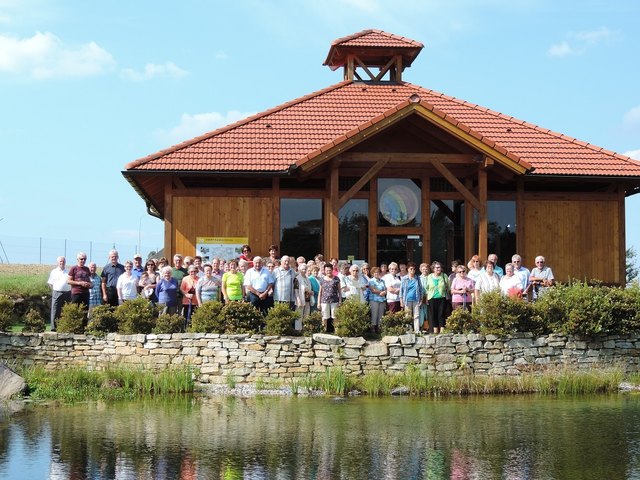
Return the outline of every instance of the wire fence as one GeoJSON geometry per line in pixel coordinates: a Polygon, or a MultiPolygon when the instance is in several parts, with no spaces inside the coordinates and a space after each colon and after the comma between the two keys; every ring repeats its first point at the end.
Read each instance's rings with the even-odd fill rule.
{"type": "Polygon", "coordinates": [[[147,258],[150,252],[158,252],[163,246],[142,245],[88,240],[56,239],[41,237],[24,237],[0,235],[0,264],[56,264],[57,256],[65,256],[68,262],[74,263],[77,252],[85,252],[88,258],[87,263],[93,261],[100,265],[107,262],[110,249],[118,250],[121,262],[132,259],[135,253],[140,253],[143,258],[147,258]]]}

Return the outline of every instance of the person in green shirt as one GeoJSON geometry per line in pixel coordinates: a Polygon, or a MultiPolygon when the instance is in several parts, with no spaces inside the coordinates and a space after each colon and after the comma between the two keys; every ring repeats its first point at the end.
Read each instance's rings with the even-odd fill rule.
{"type": "Polygon", "coordinates": [[[228,262],[229,271],[225,272],[222,278],[222,291],[225,302],[234,301],[242,301],[245,295],[244,286],[244,274],[238,270],[238,261],[234,259],[228,262]]]}
{"type": "Polygon", "coordinates": [[[429,310],[428,317],[433,327],[434,334],[441,333],[445,327],[446,317],[446,293],[449,288],[449,284],[448,277],[442,271],[442,265],[436,261],[431,264],[432,269],[432,273],[427,276],[427,298],[429,306],[429,310]]]}

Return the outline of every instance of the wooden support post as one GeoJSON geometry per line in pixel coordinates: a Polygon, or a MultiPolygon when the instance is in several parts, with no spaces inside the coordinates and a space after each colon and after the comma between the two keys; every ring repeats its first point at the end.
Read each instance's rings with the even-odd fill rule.
{"type": "Polygon", "coordinates": [[[334,158],[330,163],[329,186],[330,195],[327,201],[328,206],[327,210],[326,225],[328,234],[326,247],[329,258],[339,256],[339,160],[334,158]]]}
{"type": "Polygon", "coordinates": [[[618,219],[617,217],[619,240],[618,239],[619,251],[619,264],[617,278],[615,281],[624,287],[626,284],[626,242],[625,235],[626,237],[625,222],[625,193],[624,186],[620,184],[618,192],[618,219]]]}
{"type": "Polygon", "coordinates": [[[422,213],[421,217],[423,249],[422,250],[422,261],[430,263],[431,261],[431,227],[430,223],[431,219],[430,204],[430,177],[426,176],[421,176],[421,195],[422,213]]]}
{"type": "Polygon", "coordinates": [[[281,229],[280,208],[281,204],[280,199],[280,179],[275,176],[272,180],[272,209],[273,213],[272,226],[272,239],[268,244],[273,243],[280,246],[281,240],[281,229]]]}
{"type": "Polygon", "coordinates": [[[175,250],[173,230],[174,227],[173,222],[173,181],[169,176],[165,181],[164,190],[164,256],[171,262],[175,250]]]}
{"type": "MultiPolygon", "coordinates": [[[[525,242],[525,227],[524,223],[525,219],[524,202],[524,181],[519,177],[516,182],[516,249],[518,254],[523,258],[523,262],[525,261],[526,251],[524,250],[525,242]]],[[[511,260],[509,259],[505,259],[505,263],[511,260]]],[[[529,261],[528,257],[526,260],[529,261]]]]}
{"type": "MultiPolygon", "coordinates": [[[[464,265],[475,253],[475,231],[473,221],[474,217],[473,204],[469,200],[465,198],[465,254],[464,265]]],[[[471,179],[466,179],[465,181],[467,190],[472,189],[472,183],[471,179]]]]}
{"type": "Polygon", "coordinates": [[[377,187],[378,183],[376,178],[369,181],[369,194],[368,211],[369,229],[368,238],[368,261],[371,267],[378,265],[377,256],[377,239],[378,217],[378,200],[377,195],[378,191],[377,187]]]}
{"type": "Polygon", "coordinates": [[[488,255],[488,216],[487,193],[487,171],[483,168],[479,168],[478,173],[478,194],[481,208],[479,211],[479,221],[478,244],[478,253],[483,262],[486,260],[488,255]]]}

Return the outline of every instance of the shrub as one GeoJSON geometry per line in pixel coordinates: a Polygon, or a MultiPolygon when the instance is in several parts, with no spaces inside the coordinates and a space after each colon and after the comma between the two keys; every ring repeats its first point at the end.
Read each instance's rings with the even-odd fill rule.
{"type": "Polygon", "coordinates": [[[37,333],[44,332],[46,328],[45,322],[40,311],[32,307],[24,316],[24,325],[23,332],[28,332],[37,333]]]}
{"type": "Polygon", "coordinates": [[[314,311],[307,316],[303,321],[303,336],[311,336],[316,333],[320,333],[323,331],[322,316],[320,311],[314,311]]]}
{"type": "Polygon", "coordinates": [[[0,331],[7,331],[12,324],[13,314],[13,301],[8,296],[4,295],[0,295],[0,331]]]}
{"type": "Polygon", "coordinates": [[[297,333],[294,328],[294,323],[300,314],[291,310],[288,304],[281,303],[277,303],[269,310],[265,318],[265,333],[268,335],[290,336],[298,334],[297,333]]]}
{"type": "Polygon", "coordinates": [[[243,333],[254,333],[260,331],[263,319],[261,312],[249,303],[234,301],[224,305],[221,314],[223,318],[226,333],[238,334],[243,333]]]}
{"type": "Polygon", "coordinates": [[[118,328],[118,321],[115,315],[114,309],[109,304],[95,306],[91,311],[91,315],[86,328],[85,333],[99,337],[104,337],[107,333],[116,332],[118,328]]]}
{"type": "Polygon", "coordinates": [[[352,299],[348,299],[339,306],[336,312],[336,325],[335,327],[336,335],[343,337],[356,337],[364,335],[368,330],[370,326],[370,312],[369,305],[365,303],[361,303],[352,299]]]}
{"type": "Polygon", "coordinates": [[[386,312],[381,319],[381,332],[383,336],[391,336],[402,335],[413,329],[412,328],[412,318],[407,311],[402,310],[398,312],[386,312]]]}
{"type": "Polygon", "coordinates": [[[479,332],[480,326],[475,322],[471,312],[463,308],[460,308],[453,311],[446,321],[446,329],[454,333],[470,333],[479,332]]]}
{"type": "Polygon", "coordinates": [[[612,316],[619,324],[617,331],[621,333],[634,333],[640,331],[640,284],[635,283],[627,289],[614,288],[610,289],[610,293],[612,306],[612,316]]]}
{"type": "Polygon", "coordinates": [[[57,322],[56,327],[57,331],[61,333],[67,333],[82,334],[84,331],[84,324],[87,312],[84,305],[71,303],[68,303],[63,306],[60,317],[57,322]]]}
{"type": "Polygon", "coordinates": [[[156,316],[156,310],[153,304],[142,297],[138,297],[135,299],[126,301],[115,309],[115,316],[118,322],[118,332],[125,335],[138,334],[150,334],[154,325],[154,320],[156,316]]]}
{"type": "Polygon", "coordinates": [[[184,317],[178,314],[160,314],[156,320],[156,323],[152,330],[153,334],[171,334],[176,333],[183,332],[185,328],[186,320],[184,317]]]}
{"type": "Polygon", "coordinates": [[[193,313],[188,331],[194,333],[217,333],[221,334],[225,332],[225,326],[224,319],[221,314],[223,307],[223,303],[216,301],[204,303],[193,313]]]}
{"type": "Polygon", "coordinates": [[[479,331],[484,334],[508,335],[520,331],[525,331],[540,335],[545,329],[543,324],[532,303],[527,302],[520,298],[505,296],[498,291],[493,291],[482,295],[472,312],[471,331],[479,331]]]}

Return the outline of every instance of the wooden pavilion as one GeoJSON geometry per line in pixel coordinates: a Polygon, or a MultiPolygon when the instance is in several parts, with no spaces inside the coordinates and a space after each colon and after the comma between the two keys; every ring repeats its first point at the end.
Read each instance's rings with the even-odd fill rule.
{"type": "Polygon", "coordinates": [[[194,254],[197,236],[248,237],[254,254],[266,254],[270,244],[279,244],[281,253],[310,257],[319,252],[331,257],[363,259],[375,265],[382,261],[468,260],[476,252],[485,260],[488,253],[497,253],[504,265],[516,251],[530,268],[536,255],[545,255],[557,278],[595,278],[612,283],[625,282],[625,198],[640,189],[640,162],[512,117],[403,81],[403,74],[424,47],[419,42],[378,30],[367,30],[333,41],[324,65],[344,70],[341,82],[128,164],[122,174],[146,202],[149,212],[165,221],[165,253],[194,254]]]}

